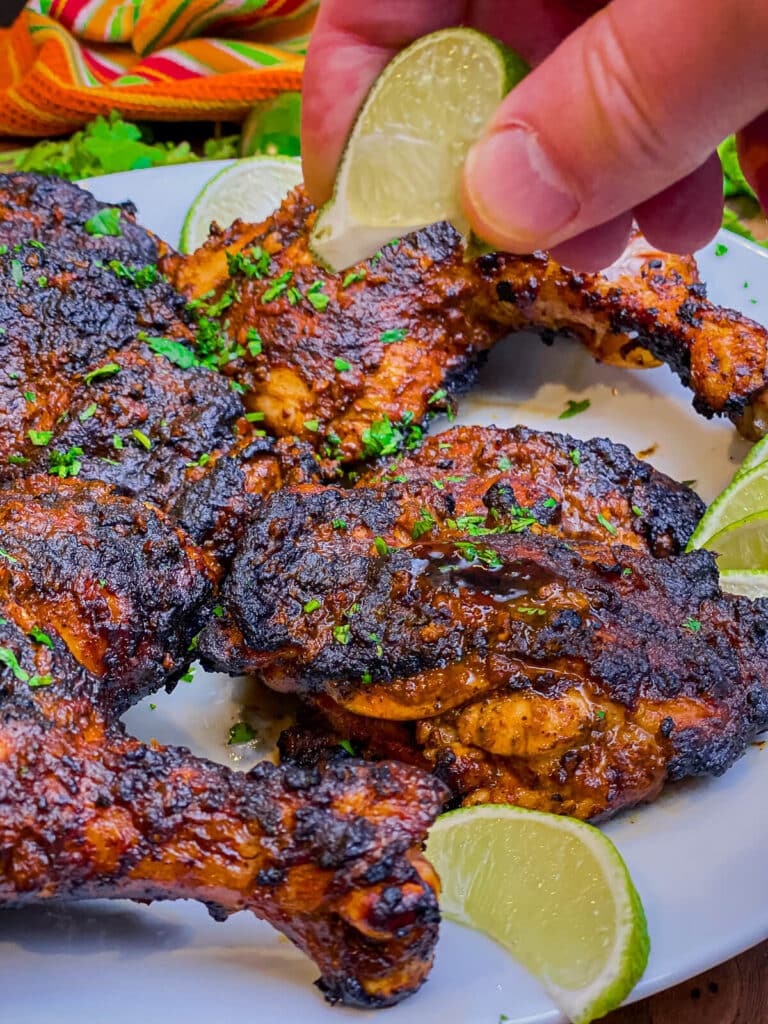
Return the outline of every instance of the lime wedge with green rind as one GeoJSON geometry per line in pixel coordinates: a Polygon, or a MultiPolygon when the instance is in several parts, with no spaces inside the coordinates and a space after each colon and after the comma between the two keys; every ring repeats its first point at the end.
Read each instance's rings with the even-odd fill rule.
{"type": "Polygon", "coordinates": [[[737,479],[744,475],[752,469],[768,461],[768,435],[756,443],[749,451],[735,475],[734,479],[737,479]]]}
{"type": "Polygon", "coordinates": [[[625,1000],[645,971],[649,952],[649,939],[642,904],[621,856],[607,837],[597,829],[575,819],[531,811],[507,805],[486,805],[459,809],[441,816],[430,831],[425,851],[442,880],[441,910],[447,918],[481,931],[502,945],[543,984],[555,1002],[574,1024],[587,1024],[611,1011],[625,1000]]]}
{"type": "Polygon", "coordinates": [[[741,476],[737,475],[729,485],[712,503],[698,525],[688,544],[688,550],[710,546],[709,541],[728,527],[747,518],[757,512],[768,509],[768,473],[765,466],[758,464],[741,476]]]}
{"type": "Polygon", "coordinates": [[[369,92],[352,129],[341,160],[332,199],[321,210],[311,234],[310,243],[314,256],[329,269],[337,272],[374,255],[379,248],[396,237],[441,220],[449,220],[466,238],[469,228],[461,204],[461,171],[467,153],[507,93],[529,71],[526,62],[502,43],[471,28],[444,29],[416,40],[386,65],[369,92]]]}
{"type": "Polygon", "coordinates": [[[705,546],[718,556],[718,567],[721,572],[725,570],[768,570],[768,510],[754,513],[728,525],[706,541],[705,546]]]}
{"type": "Polygon", "coordinates": [[[768,598],[768,571],[760,570],[725,570],[720,572],[720,585],[724,592],[742,596],[755,600],[759,598],[768,598]]]}
{"type": "Polygon", "coordinates": [[[215,221],[222,228],[229,227],[237,218],[252,223],[259,223],[277,209],[287,194],[302,181],[301,162],[295,158],[262,156],[236,161],[221,171],[208,182],[192,204],[183,225],[180,242],[181,252],[191,253],[206,241],[211,223],[215,221]]]}

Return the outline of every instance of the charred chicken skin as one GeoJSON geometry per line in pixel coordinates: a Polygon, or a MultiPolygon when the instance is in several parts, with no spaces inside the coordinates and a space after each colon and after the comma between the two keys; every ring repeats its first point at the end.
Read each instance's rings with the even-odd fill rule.
{"type": "Polygon", "coordinates": [[[665,780],[724,771],[768,721],[762,643],[768,629],[768,608],[722,596],[711,555],[680,555],[702,509],[698,497],[606,442],[584,442],[528,431],[461,428],[430,439],[422,453],[403,458],[378,478],[372,471],[356,490],[305,487],[272,495],[252,521],[223,588],[223,616],[207,626],[199,644],[204,659],[215,669],[257,672],[273,689],[298,691],[315,703],[314,738],[287,737],[285,749],[300,757],[324,735],[351,740],[370,756],[396,756],[434,769],[464,802],[505,801],[595,819],[656,796],[665,780]]]}
{"type": "Polygon", "coordinates": [[[269,921],[316,961],[322,973],[321,986],[330,1000],[371,1007],[392,1004],[418,987],[429,972],[438,925],[435,877],[419,852],[427,830],[446,797],[441,783],[416,768],[390,763],[334,766],[322,773],[262,763],[246,776],[194,757],[187,750],[142,744],[126,735],[116,716],[146,693],[174,680],[191,660],[190,647],[213,601],[213,572],[208,560],[161,512],[114,494],[105,484],[32,477],[0,492],[0,904],[9,905],[61,898],[197,899],[219,918],[244,908],[269,921]]]}
{"type": "Polygon", "coordinates": [[[759,436],[768,426],[764,394],[768,380],[768,333],[758,323],[708,302],[693,259],[657,252],[637,233],[621,260],[598,275],[576,274],[539,252],[525,258],[496,253],[465,264],[459,235],[447,224],[438,224],[383,248],[374,258],[343,275],[329,275],[315,265],[307,243],[315,212],[300,188],[262,225],[237,224],[213,235],[191,258],[169,256],[163,265],[182,292],[198,300],[210,293],[227,303],[228,334],[243,355],[227,364],[226,371],[248,388],[248,405],[265,413],[268,428],[278,435],[297,436],[349,462],[380,453],[375,426],[384,419],[401,425],[401,444],[431,413],[441,410],[473,382],[478,363],[497,340],[512,331],[531,328],[549,339],[555,332],[575,335],[598,360],[639,368],[666,362],[694,392],[694,406],[705,415],[728,414],[747,436],[759,436]],[[248,349],[249,331],[260,336],[256,350],[248,349]]]}

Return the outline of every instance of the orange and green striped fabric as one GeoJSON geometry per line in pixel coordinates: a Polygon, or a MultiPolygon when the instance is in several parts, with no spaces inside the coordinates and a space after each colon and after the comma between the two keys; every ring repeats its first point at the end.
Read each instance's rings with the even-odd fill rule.
{"type": "Polygon", "coordinates": [[[0,29],[0,136],[47,136],[72,132],[94,117],[116,109],[128,118],[155,120],[238,120],[257,101],[300,86],[305,51],[318,0],[32,0],[10,29],[0,29]]]}

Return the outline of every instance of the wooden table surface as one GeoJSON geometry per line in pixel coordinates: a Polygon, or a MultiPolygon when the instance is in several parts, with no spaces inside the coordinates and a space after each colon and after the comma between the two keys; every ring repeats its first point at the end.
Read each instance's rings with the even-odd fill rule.
{"type": "MultiPolygon", "coordinates": [[[[768,1024],[768,941],[745,954],[674,988],[617,1012],[605,1018],[606,1024],[768,1024]]],[[[0,140],[0,152],[30,144],[25,140],[0,140]]],[[[760,238],[768,233],[766,221],[761,219],[751,225],[760,238]]]]}

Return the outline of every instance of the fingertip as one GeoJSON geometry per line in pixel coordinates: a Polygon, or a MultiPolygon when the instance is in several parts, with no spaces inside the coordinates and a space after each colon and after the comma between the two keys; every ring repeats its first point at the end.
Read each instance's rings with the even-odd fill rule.
{"type": "Polygon", "coordinates": [[[682,254],[693,253],[711,241],[722,224],[723,206],[723,180],[721,164],[717,153],[713,153],[702,165],[693,172],[635,208],[635,214],[640,230],[651,245],[661,250],[682,254]]]}
{"type": "Polygon", "coordinates": [[[628,211],[608,221],[559,244],[552,249],[551,256],[562,265],[574,270],[590,273],[595,273],[608,267],[622,255],[628,244],[633,222],[632,212],[628,211]]]}

